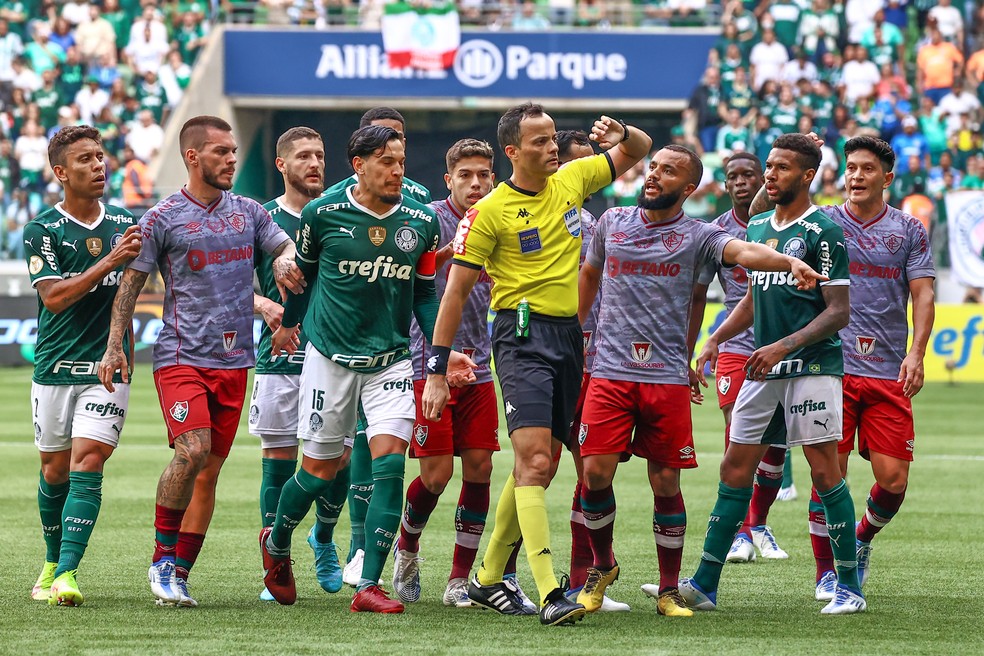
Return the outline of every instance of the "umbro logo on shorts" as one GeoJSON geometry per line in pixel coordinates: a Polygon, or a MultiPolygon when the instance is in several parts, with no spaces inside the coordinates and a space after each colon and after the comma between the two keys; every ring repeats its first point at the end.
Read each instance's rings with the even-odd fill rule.
{"type": "Polygon", "coordinates": [[[688,446],[679,449],[680,456],[681,460],[693,459],[695,451],[694,447],[688,446]]]}

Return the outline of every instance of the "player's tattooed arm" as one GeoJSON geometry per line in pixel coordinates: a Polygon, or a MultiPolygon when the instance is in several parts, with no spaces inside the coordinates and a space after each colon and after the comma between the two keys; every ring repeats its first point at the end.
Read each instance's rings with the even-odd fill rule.
{"type": "Polygon", "coordinates": [[[132,325],[132,319],[138,297],[148,277],[148,273],[129,268],[124,271],[111,312],[109,336],[107,342],[107,347],[98,367],[98,376],[103,385],[111,392],[115,390],[112,380],[116,370],[120,371],[124,383],[129,382],[129,371],[127,359],[122,347],[123,336],[132,325]]]}
{"type": "Polygon", "coordinates": [[[254,292],[253,297],[253,312],[262,316],[266,324],[270,327],[271,331],[275,331],[280,327],[283,314],[283,306],[274,301],[254,292]]]}
{"type": "Polygon", "coordinates": [[[59,280],[42,280],[37,285],[37,290],[42,301],[48,311],[57,314],[69,308],[84,297],[108,275],[115,269],[131,260],[139,254],[141,243],[141,234],[137,225],[129,227],[124,233],[118,244],[104,257],[78,276],[74,276],[59,280]]]}
{"type": "Polygon", "coordinates": [[[763,186],[758,191],[751,202],[748,213],[749,217],[753,217],[764,212],[770,211],[775,208],[775,204],[770,200],[766,191],[765,186],[763,186]]]}
{"type": "Polygon", "coordinates": [[[750,357],[745,366],[750,379],[762,381],[775,365],[782,361],[788,354],[833,335],[848,325],[850,316],[849,285],[828,285],[821,288],[826,308],[808,324],[798,331],[775,342],[757,349],[750,357]]]}
{"type": "Polygon", "coordinates": [[[913,331],[912,344],[901,365],[898,379],[903,385],[903,393],[908,399],[914,396],[923,388],[924,378],[924,357],[935,318],[935,306],[934,279],[928,277],[911,280],[909,285],[911,298],[913,331]]]}
{"type": "Polygon", "coordinates": [[[294,243],[291,239],[287,239],[271,253],[274,258],[272,267],[276,283],[281,293],[281,298],[286,300],[285,288],[296,294],[302,294],[307,283],[303,273],[296,263],[296,248],[294,243]]]}
{"type": "Polygon", "coordinates": [[[187,507],[192,495],[197,474],[205,465],[210,448],[210,430],[205,428],[188,431],[176,437],[174,441],[174,454],[172,460],[164,471],[159,481],[157,492],[157,503],[166,507],[175,508],[187,507]]]}

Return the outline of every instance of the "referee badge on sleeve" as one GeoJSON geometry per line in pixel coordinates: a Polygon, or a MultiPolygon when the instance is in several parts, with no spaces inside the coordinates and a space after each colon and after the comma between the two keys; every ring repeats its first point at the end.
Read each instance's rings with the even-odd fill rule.
{"type": "Polygon", "coordinates": [[[581,217],[576,206],[569,209],[564,215],[564,220],[566,228],[573,237],[578,237],[581,233],[581,217]]]}

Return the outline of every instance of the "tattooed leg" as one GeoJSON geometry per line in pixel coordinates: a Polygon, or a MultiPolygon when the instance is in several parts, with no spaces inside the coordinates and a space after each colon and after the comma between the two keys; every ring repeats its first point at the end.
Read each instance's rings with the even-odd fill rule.
{"type": "Polygon", "coordinates": [[[195,485],[196,478],[208,459],[210,448],[210,429],[204,428],[190,431],[176,437],[174,441],[174,456],[160,478],[157,493],[157,505],[183,510],[187,508],[191,500],[195,485]]]}

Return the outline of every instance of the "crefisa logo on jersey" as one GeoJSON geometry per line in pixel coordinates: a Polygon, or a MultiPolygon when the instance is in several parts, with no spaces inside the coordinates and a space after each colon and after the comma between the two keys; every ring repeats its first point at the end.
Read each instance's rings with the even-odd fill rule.
{"type": "Polygon", "coordinates": [[[427,439],[429,432],[429,428],[425,426],[419,424],[414,427],[413,435],[414,439],[419,446],[423,446],[427,439]]]}
{"type": "Polygon", "coordinates": [[[631,345],[631,354],[634,361],[642,363],[649,362],[652,356],[652,351],[653,345],[649,342],[633,342],[631,345]]]}
{"type": "Polygon", "coordinates": [[[672,252],[670,253],[677,251],[683,244],[685,240],[685,235],[671,230],[669,233],[663,233],[662,238],[663,244],[667,251],[672,252]]]}
{"type": "Polygon", "coordinates": [[[176,402],[170,409],[169,413],[175,421],[181,422],[183,423],[187,418],[189,410],[189,403],[185,400],[180,402],[176,402]]]}
{"type": "Polygon", "coordinates": [[[224,331],[222,334],[223,341],[223,345],[226,351],[230,351],[234,349],[236,345],[237,341],[237,337],[238,331],[224,331]]]}
{"type": "Polygon", "coordinates": [[[875,349],[876,340],[874,337],[857,335],[855,342],[855,351],[861,355],[871,355],[875,349]]]}
{"type": "Polygon", "coordinates": [[[783,253],[788,256],[800,259],[806,254],[806,243],[801,237],[793,237],[783,246],[783,253]]]}
{"type": "Polygon", "coordinates": [[[405,252],[410,252],[414,250],[418,243],[418,237],[416,231],[408,226],[403,226],[396,231],[394,239],[398,248],[405,252]]]}

